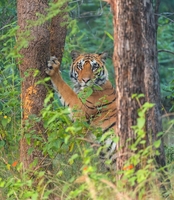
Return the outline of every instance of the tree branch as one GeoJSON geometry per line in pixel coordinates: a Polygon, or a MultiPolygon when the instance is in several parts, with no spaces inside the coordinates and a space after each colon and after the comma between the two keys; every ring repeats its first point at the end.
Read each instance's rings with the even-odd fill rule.
{"type": "Polygon", "coordinates": [[[161,53],[159,52],[164,52],[169,53],[174,55],[174,52],[173,52],[169,50],[163,49],[159,49],[158,52],[161,53]]]}
{"type": "Polygon", "coordinates": [[[171,22],[174,23],[174,20],[168,17],[169,16],[174,15],[174,13],[170,13],[172,14],[170,15],[166,13],[163,13],[159,14],[154,14],[159,17],[163,17],[167,19],[171,22]]]}

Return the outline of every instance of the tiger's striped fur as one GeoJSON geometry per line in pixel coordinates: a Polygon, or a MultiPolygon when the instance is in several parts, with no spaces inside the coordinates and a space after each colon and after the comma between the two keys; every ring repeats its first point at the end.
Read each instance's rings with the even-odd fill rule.
{"type": "MultiPolygon", "coordinates": [[[[50,61],[48,61],[48,67],[46,72],[51,78],[52,83],[59,94],[60,99],[63,105],[73,109],[74,107],[81,112],[75,114],[74,118],[80,117],[84,117],[89,122],[91,126],[97,127],[101,127],[104,134],[110,129],[115,127],[116,121],[115,122],[116,114],[116,95],[115,90],[112,85],[108,78],[108,72],[105,66],[106,53],[98,54],[80,54],[75,51],[71,53],[73,61],[71,65],[70,72],[70,77],[74,84],[73,90],[65,83],[60,74],[59,70],[60,64],[56,57],[51,57],[50,61]],[[85,104],[77,95],[82,91],[89,86],[91,86],[93,91],[91,95],[86,99],[85,104]]],[[[107,138],[102,145],[105,146],[104,147],[100,154],[100,158],[105,161],[107,159],[111,159],[111,164],[108,168],[114,168],[115,163],[116,159],[116,145],[111,138],[107,138]]]]}

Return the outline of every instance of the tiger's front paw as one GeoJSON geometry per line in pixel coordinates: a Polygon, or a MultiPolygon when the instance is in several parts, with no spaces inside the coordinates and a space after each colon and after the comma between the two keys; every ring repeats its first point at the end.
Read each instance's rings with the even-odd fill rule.
{"type": "Polygon", "coordinates": [[[59,72],[60,67],[60,63],[56,57],[54,56],[50,57],[50,60],[48,62],[47,69],[45,71],[49,76],[53,76],[55,73],[59,72]]]}

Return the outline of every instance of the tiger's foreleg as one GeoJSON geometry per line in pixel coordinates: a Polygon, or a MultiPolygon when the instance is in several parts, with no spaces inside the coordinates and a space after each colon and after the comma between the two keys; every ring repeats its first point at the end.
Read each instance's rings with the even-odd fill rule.
{"type": "Polygon", "coordinates": [[[51,80],[52,83],[54,87],[59,94],[60,98],[62,98],[64,103],[64,106],[68,106],[71,110],[75,109],[80,112],[77,112],[75,117],[80,117],[85,116],[84,107],[83,103],[81,101],[78,97],[76,93],[68,86],[62,78],[60,72],[60,64],[58,60],[55,56],[54,56],[50,58],[50,61],[48,61],[48,65],[46,71],[46,73],[50,76],[51,80]]]}

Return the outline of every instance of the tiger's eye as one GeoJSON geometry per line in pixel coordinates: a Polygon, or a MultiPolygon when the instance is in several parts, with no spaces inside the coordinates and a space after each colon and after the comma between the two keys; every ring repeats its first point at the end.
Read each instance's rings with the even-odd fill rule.
{"type": "Polygon", "coordinates": [[[94,71],[98,69],[99,67],[98,63],[93,63],[92,70],[94,71]]]}
{"type": "Polygon", "coordinates": [[[80,71],[82,68],[82,63],[80,62],[77,63],[77,67],[80,71]]]}

